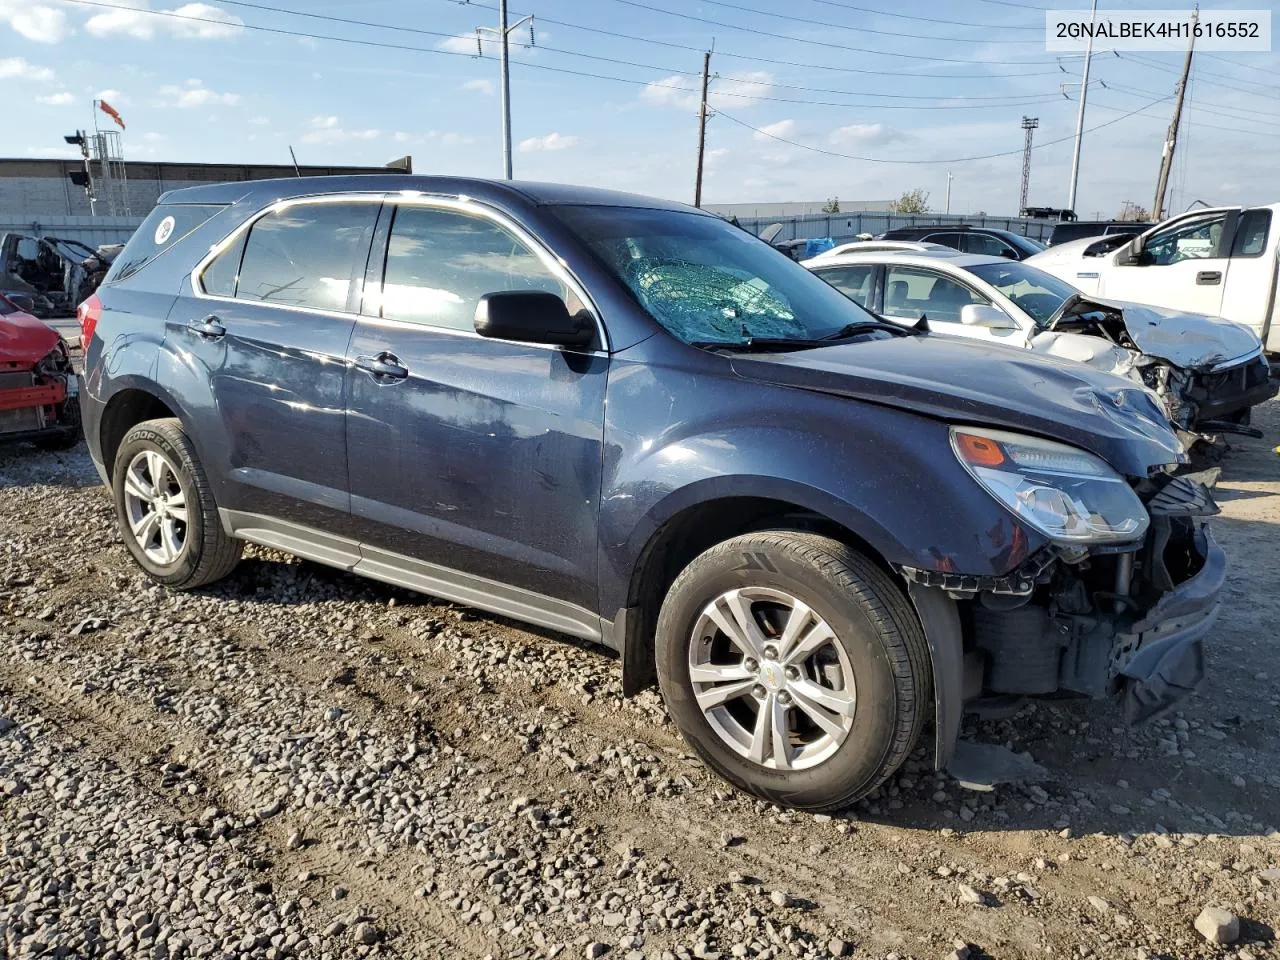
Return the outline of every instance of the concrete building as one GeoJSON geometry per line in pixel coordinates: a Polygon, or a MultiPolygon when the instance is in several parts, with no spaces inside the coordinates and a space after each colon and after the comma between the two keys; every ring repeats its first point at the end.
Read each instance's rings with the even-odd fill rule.
{"type": "MultiPolygon", "coordinates": [[[[83,171],[82,161],[54,159],[0,159],[0,221],[16,223],[37,222],[53,218],[90,216],[90,207],[84,189],[71,182],[69,173],[83,171]]],[[[160,195],[169,190],[204,184],[296,176],[293,165],[261,165],[147,162],[126,161],[128,215],[139,219],[149,213],[160,195]]],[[[384,167],[302,166],[298,170],[305,176],[412,172],[412,158],[405,157],[384,167]]],[[[98,214],[110,214],[100,200],[98,214]]]]}

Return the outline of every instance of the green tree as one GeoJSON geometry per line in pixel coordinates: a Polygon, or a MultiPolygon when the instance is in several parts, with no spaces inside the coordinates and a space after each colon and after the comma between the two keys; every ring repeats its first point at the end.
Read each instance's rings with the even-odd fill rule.
{"type": "Polygon", "coordinates": [[[903,193],[900,198],[891,204],[891,212],[903,214],[925,214],[930,212],[930,207],[928,203],[930,193],[922,188],[914,188],[903,193]]]}
{"type": "Polygon", "coordinates": [[[834,196],[827,199],[822,209],[822,213],[832,214],[836,214],[840,213],[840,206],[838,196],[834,196]]]}

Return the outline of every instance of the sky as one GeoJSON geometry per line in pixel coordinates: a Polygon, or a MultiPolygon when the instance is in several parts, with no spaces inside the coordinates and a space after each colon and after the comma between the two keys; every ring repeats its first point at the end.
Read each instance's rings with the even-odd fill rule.
{"type": "MultiPolygon", "coordinates": [[[[952,213],[1015,214],[1022,170],[1023,116],[1037,117],[1029,204],[1066,206],[1083,57],[1045,52],[1044,13],[1051,0],[804,0],[512,0],[511,23],[533,13],[533,22],[512,31],[511,101],[515,178],[583,183],[692,202],[702,51],[712,51],[704,203],[890,199],[917,187],[942,211],[950,173],[952,213]]],[[[110,101],[127,123],[122,142],[126,159],[189,162],[288,163],[290,145],[302,164],[380,164],[410,153],[416,172],[496,177],[502,174],[497,44],[476,38],[475,27],[498,24],[497,0],[259,0],[253,3],[116,0],[0,0],[0,77],[8,104],[0,157],[77,156],[62,136],[95,123],[94,98],[110,101]]],[[[1197,53],[1171,183],[1170,211],[1193,204],[1275,202],[1280,191],[1280,53],[1197,53]]],[[[1076,209],[1083,216],[1115,216],[1128,201],[1149,208],[1185,51],[1179,42],[1166,50],[1093,56],[1076,209]]],[[[1259,0],[1207,0],[1201,7],[1272,8],[1259,0]]],[[[1138,8],[1140,0],[1100,0],[1100,9],[1138,8]]],[[[1190,3],[1157,0],[1149,6],[1180,9],[1190,3]]]]}

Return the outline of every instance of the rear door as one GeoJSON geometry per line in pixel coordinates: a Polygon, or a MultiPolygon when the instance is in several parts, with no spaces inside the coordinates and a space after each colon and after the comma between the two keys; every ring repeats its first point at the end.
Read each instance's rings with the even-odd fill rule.
{"type": "Polygon", "coordinates": [[[1098,293],[1104,297],[1217,316],[1221,313],[1228,269],[1230,248],[1240,210],[1235,208],[1195,212],[1173,219],[1144,235],[1142,255],[1134,258],[1126,246],[1110,256],[1106,269],[1101,271],[1098,293]]]}
{"type": "MultiPolygon", "coordinates": [[[[514,290],[543,290],[561,295],[572,313],[588,309],[567,274],[533,238],[497,212],[471,202],[425,199],[389,203],[379,230],[379,255],[372,259],[364,307],[349,350],[347,436],[353,514],[368,565],[423,588],[444,582],[445,594],[490,609],[504,609],[492,599],[499,594],[508,602],[522,590],[594,611],[596,602],[596,545],[603,450],[604,399],[609,360],[600,349],[567,349],[479,337],[474,330],[475,309],[483,294],[514,290]]],[[[565,630],[566,623],[526,608],[526,618],[565,630]]]]}
{"type": "Polygon", "coordinates": [[[236,232],[197,274],[196,289],[178,300],[168,316],[166,336],[189,358],[188,368],[175,375],[203,381],[194,387],[174,387],[182,397],[209,396],[209,407],[196,411],[204,455],[221,507],[327,530],[343,530],[350,524],[346,460],[346,352],[351,337],[380,197],[312,199],[280,205],[236,232]]]}

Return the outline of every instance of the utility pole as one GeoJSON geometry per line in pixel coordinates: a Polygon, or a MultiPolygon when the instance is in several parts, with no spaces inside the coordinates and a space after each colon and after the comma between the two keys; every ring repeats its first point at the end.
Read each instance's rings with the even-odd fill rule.
{"type": "Polygon", "coordinates": [[[476,31],[478,56],[483,57],[483,40],[486,35],[496,38],[500,44],[501,100],[502,118],[502,147],[504,178],[508,180],[512,179],[511,123],[509,69],[509,35],[527,23],[530,31],[529,46],[535,46],[534,17],[529,15],[512,25],[508,25],[507,0],[499,0],[499,26],[497,30],[487,27],[477,27],[476,31]]]}
{"type": "Polygon", "coordinates": [[[701,207],[707,116],[708,109],[707,100],[709,80],[709,67],[711,52],[707,50],[704,54],[704,62],[701,80],[701,93],[699,111],[698,136],[694,203],[694,207],[701,207]]]}
{"type": "Polygon", "coordinates": [[[1181,114],[1193,59],[1195,35],[1195,30],[1198,20],[1198,4],[1193,10],[1191,18],[1191,35],[1182,73],[1177,88],[1174,110],[1166,139],[1163,146],[1162,157],[1152,209],[1152,222],[1160,222],[1164,217],[1164,202],[1176,146],[1181,114]]]}
{"type": "Polygon", "coordinates": [[[1021,125],[1025,132],[1025,137],[1019,205],[1019,216],[1026,209],[1028,201],[1031,165],[1031,160],[1034,130],[1039,127],[1039,119],[1023,116],[1021,125]]]}
{"type": "MultiPolygon", "coordinates": [[[[1083,69],[1075,134],[1072,167],[1067,206],[1071,211],[1075,208],[1082,140],[1093,43],[1092,32],[1090,32],[1087,43],[1083,69]]],[[[1097,0],[1092,0],[1091,17],[1091,27],[1096,19],[1097,0]]]]}
{"type": "Polygon", "coordinates": [[[952,182],[954,178],[952,172],[947,172],[945,211],[949,215],[951,211],[951,202],[952,182]]]}

